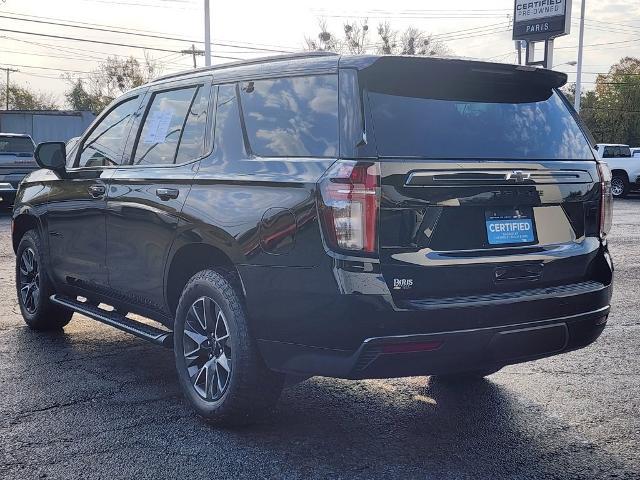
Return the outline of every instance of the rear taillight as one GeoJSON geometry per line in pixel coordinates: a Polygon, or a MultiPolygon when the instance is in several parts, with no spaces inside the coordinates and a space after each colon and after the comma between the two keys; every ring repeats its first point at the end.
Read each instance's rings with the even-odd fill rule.
{"type": "Polygon", "coordinates": [[[612,175],[609,167],[606,163],[598,162],[598,169],[601,187],[600,221],[600,236],[603,240],[609,232],[612,225],[613,203],[611,188],[611,183],[612,175]]]}
{"type": "Polygon", "coordinates": [[[377,252],[377,238],[380,189],[380,174],[378,164],[373,162],[343,161],[338,161],[326,173],[320,183],[319,211],[326,242],[331,249],[352,252],[373,253],[377,252]]]}

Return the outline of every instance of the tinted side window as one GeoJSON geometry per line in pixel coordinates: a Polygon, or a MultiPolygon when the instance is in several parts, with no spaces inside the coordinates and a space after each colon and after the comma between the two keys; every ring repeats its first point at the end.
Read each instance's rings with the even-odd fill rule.
{"type": "Polygon", "coordinates": [[[204,87],[200,87],[192,104],[188,112],[178,151],[176,158],[176,163],[181,163],[201,157],[204,152],[205,131],[206,129],[209,98],[209,89],[204,87]]]}
{"type": "Polygon", "coordinates": [[[613,148],[611,147],[605,147],[604,149],[603,158],[612,158],[613,156],[613,148]]]}
{"type": "Polygon", "coordinates": [[[293,156],[336,157],[338,150],[338,112],[337,75],[308,76],[243,82],[241,86],[241,101],[249,142],[252,152],[260,156],[293,156]]]}
{"type": "Polygon", "coordinates": [[[221,160],[226,161],[237,159],[247,158],[241,125],[235,84],[220,85],[218,92],[214,139],[216,156],[221,160]]]}
{"type": "Polygon", "coordinates": [[[140,164],[157,165],[174,163],[177,148],[188,112],[190,108],[197,87],[186,88],[156,93],[152,98],[151,103],[146,115],[134,155],[134,164],[140,164]]]}
{"type": "Polygon", "coordinates": [[[78,167],[90,167],[116,165],[121,162],[121,156],[128,136],[130,120],[136,110],[138,103],[138,97],[134,97],[124,101],[111,110],[100,122],[83,143],[80,157],[78,167]]]}

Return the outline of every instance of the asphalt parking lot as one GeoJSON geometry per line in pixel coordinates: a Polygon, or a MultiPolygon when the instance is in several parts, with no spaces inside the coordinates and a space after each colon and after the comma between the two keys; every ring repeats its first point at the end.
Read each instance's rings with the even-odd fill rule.
{"type": "Polygon", "coordinates": [[[488,379],[468,387],[444,387],[424,376],[399,380],[350,382],[316,377],[286,390],[275,412],[261,424],[238,430],[215,430],[197,418],[180,395],[173,367],[172,353],[77,315],[63,333],[37,334],[24,326],[15,297],[9,215],[0,214],[0,479],[150,478],[471,478],[475,479],[640,478],[640,196],[616,202],[611,246],[617,270],[613,309],[608,326],[597,343],[586,349],[553,358],[506,368],[488,379]]]}

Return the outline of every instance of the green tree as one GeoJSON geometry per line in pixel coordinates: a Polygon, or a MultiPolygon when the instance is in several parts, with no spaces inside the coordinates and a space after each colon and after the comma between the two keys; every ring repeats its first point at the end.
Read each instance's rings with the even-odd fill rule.
{"type": "Polygon", "coordinates": [[[625,57],[611,67],[607,75],[599,75],[596,79],[595,93],[597,100],[595,107],[593,108],[594,128],[599,140],[609,143],[624,143],[634,145],[640,144],[640,58],[625,57]]]}
{"type": "Polygon", "coordinates": [[[160,73],[161,68],[157,62],[145,55],[145,59],[141,61],[133,57],[125,58],[109,57],[95,70],[85,78],[79,78],[72,76],[66,76],[70,87],[65,93],[66,99],[71,108],[78,110],[88,110],[97,114],[112,101],[124,92],[148,82],[160,73]]]}
{"type": "MultiPolygon", "coordinates": [[[[53,94],[39,91],[35,91],[26,86],[20,86],[10,82],[9,91],[9,109],[18,110],[54,110],[59,108],[57,103],[53,94]]],[[[0,86],[0,108],[4,108],[6,104],[6,83],[0,86]]]]}
{"type": "MultiPolygon", "coordinates": [[[[640,58],[626,57],[611,66],[607,74],[597,75],[595,89],[582,92],[580,115],[598,143],[622,143],[634,146],[640,144],[640,58]]],[[[563,89],[569,101],[573,104],[575,96],[575,83],[563,89]]]]}
{"type": "Polygon", "coordinates": [[[100,95],[93,95],[86,90],[85,82],[81,78],[75,79],[69,79],[72,85],[70,89],[65,92],[65,97],[72,110],[89,111],[97,113],[109,102],[100,95]]]}

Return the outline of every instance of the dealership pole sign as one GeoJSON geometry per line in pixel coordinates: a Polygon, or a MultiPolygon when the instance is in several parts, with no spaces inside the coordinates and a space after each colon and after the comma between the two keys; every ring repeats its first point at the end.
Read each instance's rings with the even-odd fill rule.
{"type": "Polygon", "coordinates": [[[513,40],[522,40],[526,42],[526,64],[531,65],[542,65],[547,68],[551,68],[553,55],[553,39],[570,33],[572,0],[515,0],[514,9],[513,40]],[[534,61],[534,46],[535,42],[544,42],[544,61],[534,61]]]}
{"type": "Polygon", "coordinates": [[[515,0],[513,39],[518,40],[540,41],[566,35],[570,32],[571,16],[571,0],[515,0]]]}

